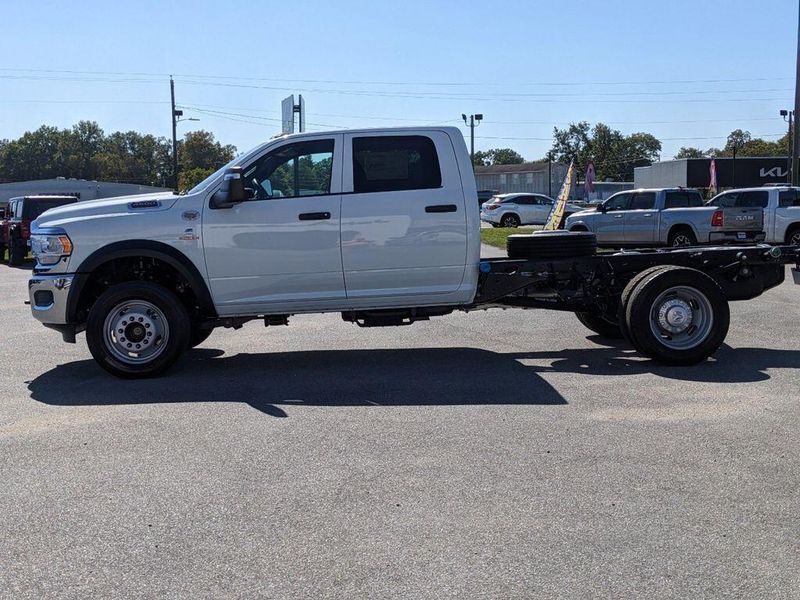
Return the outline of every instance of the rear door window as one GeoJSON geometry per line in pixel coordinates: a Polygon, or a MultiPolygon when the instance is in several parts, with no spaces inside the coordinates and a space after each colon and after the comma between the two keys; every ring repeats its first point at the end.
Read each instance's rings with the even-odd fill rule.
{"type": "Polygon", "coordinates": [[[759,191],[741,191],[736,199],[735,206],[738,207],[757,207],[766,208],[768,203],[769,192],[765,190],[759,191]]]}
{"type": "Polygon", "coordinates": [[[440,165],[434,142],[426,136],[376,136],[353,138],[353,181],[355,193],[383,192],[439,188],[442,183],[440,165]]]}
{"type": "Polygon", "coordinates": [[[649,210],[655,207],[656,194],[653,192],[642,192],[634,195],[631,201],[630,208],[632,210],[649,210]]]}

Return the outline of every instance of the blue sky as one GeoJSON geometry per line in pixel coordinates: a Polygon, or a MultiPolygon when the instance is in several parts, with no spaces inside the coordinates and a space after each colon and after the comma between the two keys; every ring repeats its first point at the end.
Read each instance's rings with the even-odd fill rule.
{"type": "Polygon", "coordinates": [[[175,74],[178,104],[196,108],[184,112],[202,121],[179,124],[179,133],[202,127],[243,151],[278,132],[280,99],[295,91],[304,95],[310,129],[447,123],[459,126],[461,113],[483,113],[486,119],[476,131],[476,148],[513,147],[527,159],[540,159],[550,146],[553,127],[580,120],[603,121],[624,132],[649,131],[663,141],[662,159],[671,158],[680,146],[723,146],[726,134],[738,127],[774,140],[787,129],[777,111],[793,105],[798,16],[797,0],[717,0],[529,2],[351,2],[124,2],[110,1],[39,2],[4,0],[0,6],[0,138],[14,138],[43,124],[67,127],[81,119],[96,120],[107,132],[130,129],[170,136],[168,73],[175,74]]]}

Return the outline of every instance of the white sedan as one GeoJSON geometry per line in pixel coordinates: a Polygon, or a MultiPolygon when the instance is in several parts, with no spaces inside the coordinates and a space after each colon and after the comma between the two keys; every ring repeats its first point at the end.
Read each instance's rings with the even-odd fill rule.
{"type": "MultiPolygon", "coordinates": [[[[521,193],[508,193],[495,196],[481,206],[480,219],[496,227],[517,227],[521,225],[536,224],[540,225],[545,223],[552,209],[555,200],[543,194],[521,193]]],[[[567,203],[564,214],[568,214],[582,210],[581,208],[567,203]]]]}

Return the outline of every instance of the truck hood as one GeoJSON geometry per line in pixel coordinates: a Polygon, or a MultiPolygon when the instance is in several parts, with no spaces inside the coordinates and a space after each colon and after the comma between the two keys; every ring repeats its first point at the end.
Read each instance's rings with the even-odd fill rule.
{"type": "Polygon", "coordinates": [[[64,225],[74,221],[97,216],[141,213],[146,212],[156,212],[170,209],[180,197],[169,193],[160,192],[155,193],[126,196],[78,202],[47,210],[33,223],[33,227],[50,227],[64,225]]]}
{"type": "Polygon", "coordinates": [[[575,212],[570,215],[570,218],[580,218],[585,217],[591,215],[597,214],[598,211],[594,209],[581,209],[577,212],[575,212]]]}

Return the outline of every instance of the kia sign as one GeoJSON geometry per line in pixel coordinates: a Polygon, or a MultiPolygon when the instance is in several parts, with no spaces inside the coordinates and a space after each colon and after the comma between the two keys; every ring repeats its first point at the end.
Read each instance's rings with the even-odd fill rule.
{"type": "MultiPolygon", "coordinates": [[[[788,183],[788,159],[784,157],[737,157],[735,161],[735,183],[734,179],[734,159],[727,157],[717,157],[715,161],[716,171],[716,183],[720,188],[745,187],[759,187],[767,184],[788,183]]],[[[709,186],[709,174],[711,159],[687,159],[686,186],[691,187],[704,188],[709,186]]]]}

